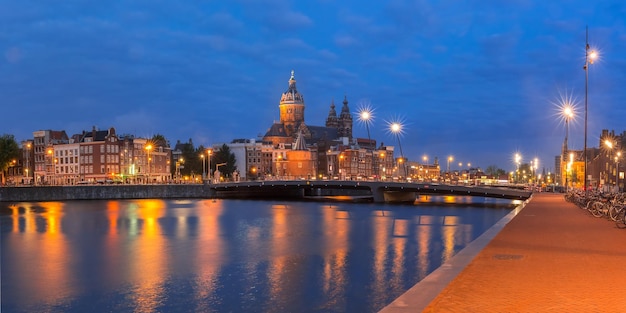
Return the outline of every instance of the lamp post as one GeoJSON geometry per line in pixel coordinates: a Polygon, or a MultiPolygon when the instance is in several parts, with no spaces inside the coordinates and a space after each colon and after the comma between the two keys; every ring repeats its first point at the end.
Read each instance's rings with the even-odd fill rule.
{"type": "Polygon", "coordinates": [[[204,181],[206,178],[206,165],[204,155],[204,153],[200,154],[200,155],[202,166],[202,180],[204,181]]]}
{"type": "Polygon", "coordinates": [[[379,170],[379,179],[382,180],[384,175],[385,174],[383,170],[385,167],[383,166],[385,158],[385,153],[381,152],[379,155],[380,159],[379,170]]]}
{"type": "Polygon", "coordinates": [[[597,58],[597,54],[594,50],[590,50],[590,46],[588,42],[588,27],[586,27],[586,35],[585,58],[585,64],[583,68],[585,72],[585,105],[584,138],[584,148],[583,152],[584,156],[584,184],[585,198],[587,198],[587,152],[587,148],[588,110],[588,79],[589,65],[597,58]]]}
{"type": "Polygon", "coordinates": [[[208,180],[210,183],[211,179],[211,159],[212,151],[211,149],[207,149],[208,161],[208,180]]]}
{"type": "Polygon", "coordinates": [[[47,153],[48,157],[46,158],[50,160],[50,165],[48,166],[46,161],[46,180],[48,184],[51,184],[51,177],[52,175],[47,173],[51,173],[51,172],[53,169],[53,158],[52,153],[53,155],[53,150],[50,148],[48,148],[47,153]]]}
{"type": "Polygon", "coordinates": [[[276,166],[276,178],[279,179],[280,179],[280,168],[282,159],[282,155],[280,153],[277,157],[276,166]]]}
{"type": "MultiPolygon", "coordinates": [[[[611,140],[607,139],[605,139],[604,143],[608,150],[610,151],[610,155],[612,155],[613,143],[611,140]]],[[[607,185],[609,182],[609,173],[605,173],[606,183],[607,185]]],[[[607,160],[606,164],[606,168],[609,168],[608,164],[610,163],[610,159],[611,157],[609,155],[609,160],[607,160]]]]}
{"type": "Polygon", "coordinates": [[[532,174],[532,179],[535,185],[537,184],[537,178],[538,162],[539,164],[538,158],[534,158],[532,162],[532,168],[531,166],[532,174]]]}
{"type": "Polygon", "coordinates": [[[150,152],[152,148],[152,146],[151,144],[147,144],[145,147],[145,148],[147,152],[147,179],[149,183],[150,181],[150,173],[151,175],[150,163],[151,159],[150,158],[150,152]]]}
{"type": "Polygon", "coordinates": [[[519,181],[519,170],[521,159],[521,155],[518,153],[515,154],[516,172],[516,183],[520,182],[519,181]]]}
{"type": "Polygon", "coordinates": [[[370,132],[369,129],[369,125],[373,117],[372,112],[372,111],[367,108],[363,108],[359,113],[359,120],[365,124],[368,136],[368,144],[372,143],[371,142],[370,132]]]}
{"type": "Polygon", "coordinates": [[[406,170],[405,165],[402,148],[400,140],[400,136],[399,136],[402,131],[402,126],[399,122],[394,122],[390,124],[390,129],[392,133],[394,133],[397,139],[400,151],[402,163],[403,168],[403,172],[406,178],[406,170]]]}
{"type": "Polygon", "coordinates": [[[616,172],[615,176],[616,192],[617,194],[620,190],[619,183],[619,160],[621,157],[621,153],[619,150],[616,154],[615,159],[615,164],[616,172]]]}
{"type": "Polygon", "coordinates": [[[567,192],[568,190],[569,192],[569,185],[567,181],[568,176],[569,176],[572,169],[574,159],[574,155],[575,154],[571,153],[569,155],[569,161],[567,165],[566,185],[567,192]]]}
{"type": "Polygon", "coordinates": [[[451,156],[450,155],[447,159],[447,171],[449,175],[450,169],[450,162],[453,161],[453,157],[451,156]]]}
{"type": "MultiPolygon", "coordinates": [[[[30,185],[30,177],[28,171],[29,173],[30,165],[30,161],[29,163],[30,155],[31,144],[29,141],[26,146],[27,147],[26,156],[26,171],[25,169],[26,176],[26,180],[30,185]]],[[[34,177],[33,180],[34,182],[34,177]]]]}

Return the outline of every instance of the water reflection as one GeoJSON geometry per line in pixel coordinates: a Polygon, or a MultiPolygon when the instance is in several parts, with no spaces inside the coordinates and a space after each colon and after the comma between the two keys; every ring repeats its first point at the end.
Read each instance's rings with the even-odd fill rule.
{"type": "MultiPolygon", "coordinates": [[[[337,204],[289,202],[222,200],[176,200],[88,201],[25,203],[1,207],[2,263],[2,311],[31,311],[96,312],[125,311],[140,312],[173,311],[219,312],[229,311],[294,312],[376,312],[439,266],[510,211],[510,203],[469,204],[461,206],[446,205],[455,199],[445,198],[439,199],[427,198],[433,205],[337,204]]],[[[461,203],[474,200],[459,198],[461,203]]]]}

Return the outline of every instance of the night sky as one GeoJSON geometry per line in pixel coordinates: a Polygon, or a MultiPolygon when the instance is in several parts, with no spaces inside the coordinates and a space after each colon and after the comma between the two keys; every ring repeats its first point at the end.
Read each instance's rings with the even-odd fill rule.
{"type": "MultiPolygon", "coordinates": [[[[47,1],[5,0],[0,3],[0,97],[3,112],[0,133],[14,134],[18,141],[32,138],[32,131],[48,129],[65,130],[70,136],[96,126],[100,129],[115,127],[119,133],[147,137],[162,133],[173,145],[179,140],[206,146],[239,138],[252,139],[264,134],[279,117],[278,105],[281,93],[287,90],[291,70],[295,71],[298,89],[306,101],[305,121],[307,125],[323,126],[333,99],[340,113],[341,102],[346,95],[352,114],[365,107],[374,109],[374,121],[369,125],[372,138],[396,147],[397,139],[389,130],[389,122],[400,121],[404,127],[401,142],[405,156],[412,160],[438,157],[445,168],[447,156],[454,156],[453,169],[461,162],[483,167],[496,165],[508,171],[514,169],[513,155],[520,152],[523,164],[536,157],[545,171],[554,171],[554,157],[559,154],[566,130],[558,108],[561,98],[577,102],[577,115],[570,125],[570,148],[582,149],[584,136],[585,64],[585,27],[589,26],[589,44],[601,57],[589,68],[588,125],[588,147],[598,146],[601,129],[626,131],[626,5],[621,1],[402,1],[288,1],[276,0],[208,1],[47,1]]],[[[367,139],[366,127],[355,118],[354,136],[367,139]]]]}

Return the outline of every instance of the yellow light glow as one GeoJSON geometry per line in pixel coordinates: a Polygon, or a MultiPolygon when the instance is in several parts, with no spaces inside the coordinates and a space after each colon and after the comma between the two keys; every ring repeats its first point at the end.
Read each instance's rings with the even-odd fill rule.
{"type": "Polygon", "coordinates": [[[391,126],[391,130],[393,133],[397,133],[401,132],[402,127],[401,126],[399,123],[392,123],[391,126]]]}

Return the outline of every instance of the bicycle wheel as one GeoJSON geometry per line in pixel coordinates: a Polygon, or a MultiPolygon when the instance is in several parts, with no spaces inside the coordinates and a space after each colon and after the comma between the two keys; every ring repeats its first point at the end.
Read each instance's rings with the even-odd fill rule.
{"type": "Polygon", "coordinates": [[[619,214],[623,209],[621,206],[615,205],[610,205],[609,210],[609,216],[613,221],[617,221],[619,214]]]}
{"type": "Polygon", "coordinates": [[[617,218],[616,225],[617,227],[622,229],[625,228],[626,228],[626,209],[623,208],[619,213],[617,218]]]}
{"type": "Polygon", "coordinates": [[[593,203],[590,210],[591,214],[595,217],[599,217],[603,216],[604,208],[604,203],[598,201],[593,203]]]}

